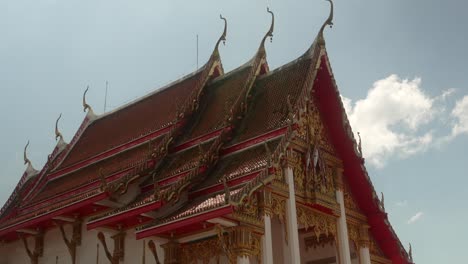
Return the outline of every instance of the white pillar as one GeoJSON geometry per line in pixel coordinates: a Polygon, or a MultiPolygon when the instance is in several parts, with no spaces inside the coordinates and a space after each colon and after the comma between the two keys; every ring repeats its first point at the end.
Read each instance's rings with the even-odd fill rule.
{"type": "Polygon", "coordinates": [[[336,198],[338,203],[340,207],[340,216],[337,220],[338,237],[339,249],[339,254],[341,259],[340,264],[351,264],[351,260],[349,244],[349,240],[346,219],[346,214],[344,204],[344,197],[342,189],[337,189],[336,194],[336,198]]]}
{"type": "Polygon", "coordinates": [[[237,264],[250,264],[250,261],[248,256],[241,256],[237,257],[237,264]]]}
{"type": "Polygon", "coordinates": [[[360,264],[371,264],[370,256],[369,247],[365,246],[366,247],[361,247],[359,251],[360,255],[360,264]]]}
{"type": "Polygon", "coordinates": [[[285,172],[289,190],[289,196],[286,207],[287,207],[287,217],[288,239],[290,251],[290,262],[288,263],[295,264],[300,264],[300,253],[298,233],[298,229],[296,207],[295,190],[293,172],[292,168],[287,167],[285,172]]]}
{"type": "Polygon", "coordinates": [[[272,236],[271,221],[271,217],[267,214],[265,214],[264,219],[264,224],[265,232],[263,240],[263,263],[268,264],[274,263],[273,262],[273,249],[272,236]]]}

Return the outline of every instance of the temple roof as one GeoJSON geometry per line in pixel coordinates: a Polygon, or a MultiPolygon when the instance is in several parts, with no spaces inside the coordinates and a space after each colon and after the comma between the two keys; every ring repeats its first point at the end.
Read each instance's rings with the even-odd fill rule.
{"type": "Polygon", "coordinates": [[[130,184],[137,190],[131,200],[123,203],[117,208],[102,208],[105,212],[91,219],[88,228],[112,224],[116,221],[128,221],[127,226],[138,225],[129,218],[124,220],[123,212],[129,212],[128,216],[137,216],[147,213],[156,212],[155,220],[138,228],[137,237],[145,237],[145,232],[162,227],[205,212],[219,209],[224,214],[230,212],[248,195],[271,181],[270,169],[279,163],[286,152],[288,142],[294,134],[294,115],[298,110],[300,101],[309,96],[317,103],[321,118],[330,132],[330,138],[339,158],[343,160],[344,169],[350,188],[360,207],[369,219],[373,235],[387,256],[397,259],[398,263],[408,263],[407,255],[379,203],[352,134],[330,67],[323,37],[323,29],[332,23],[332,13],[320,30],[312,45],[303,56],[269,73],[266,60],[265,39],[273,34],[273,22],[254,57],[245,64],[224,75],[219,57],[218,44],[225,39],[227,24],[207,64],[199,70],[142,98],[104,115],[93,117],[88,116],[72,142],[52,155],[50,161],[29,185],[25,192],[31,196],[27,199],[16,203],[15,212],[0,220],[0,236],[14,233],[15,228],[32,226],[60,213],[70,213],[101,201],[118,200],[117,190],[124,194],[130,184]]]}

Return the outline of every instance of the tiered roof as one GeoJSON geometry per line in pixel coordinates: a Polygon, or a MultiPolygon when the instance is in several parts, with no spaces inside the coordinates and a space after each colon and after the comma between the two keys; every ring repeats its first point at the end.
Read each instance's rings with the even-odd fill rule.
{"type": "Polygon", "coordinates": [[[47,228],[56,216],[78,214],[83,216],[94,215],[87,224],[88,230],[101,226],[130,228],[137,226],[137,239],[152,235],[192,231],[203,221],[231,213],[253,191],[270,182],[274,167],[284,156],[288,142],[295,134],[295,113],[305,96],[316,102],[336,153],[343,161],[346,178],[359,206],[369,219],[372,233],[387,257],[398,263],[409,263],[409,258],[389,223],[365,169],[336,87],[328,60],[323,33],[325,26],[332,24],[332,13],[324,24],[310,49],[300,58],[270,72],[266,59],[265,40],[273,35],[273,22],[251,61],[224,75],[218,51],[219,42],[225,40],[227,24],[209,60],[200,70],[121,108],[101,116],[95,116],[90,109],[82,125],[70,144],[55,150],[41,172],[28,171],[1,212],[0,219],[0,239],[12,240],[17,238],[15,230],[27,228],[47,228]]]}

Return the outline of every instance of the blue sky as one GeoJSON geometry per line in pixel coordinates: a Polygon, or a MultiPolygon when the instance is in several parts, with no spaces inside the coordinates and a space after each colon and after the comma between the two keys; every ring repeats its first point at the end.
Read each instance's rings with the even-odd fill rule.
{"type": "MultiPolygon", "coordinates": [[[[108,111],[196,70],[196,35],[199,35],[200,65],[206,61],[222,29],[219,13],[228,19],[227,44],[220,49],[226,72],[240,65],[253,55],[271,20],[265,10],[267,5],[275,12],[276,20],[273,42],[267,44],[268,60],[272,69],[295,59],[308,48],[328,13],[328,4],[324,1],[213,1],[110,1],[0,0],[0,138],[0,204],[6,200],[26,167],[22,164],[22,150],[27,140],[31,141],[29,156],[36,168],[41,168],[54,146],[54,123],[59,114],[63,114],[60,129],[69,142],[84,117],[81,106],[81,97],[86,85],[90,85],[88,100],[98,114],[103,111],[105,82],[109,80],[108,111]]],[[[468,127],[468,38],[466,33],[468,4],[463,1],[394,0],[390,1],[375,0],[343,1],[335,0],[335,27],[326,30],[327,47],[333,70],[355,132],[361,131],[366,163],[377,191],[385,193],[386,206],[392,224],[404,244],[412,243],[416,263],[461,263],[464,259],[464,248],[468,243],[468,208],[466,204],[468,127]]]]}

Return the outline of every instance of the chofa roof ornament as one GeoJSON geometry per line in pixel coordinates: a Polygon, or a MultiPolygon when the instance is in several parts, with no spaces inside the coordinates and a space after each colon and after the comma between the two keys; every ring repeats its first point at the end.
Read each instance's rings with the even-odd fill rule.
{"type": "Polygon", "coordinates": [[[261,44],[261,48],[264,48],[264,44],[267,38],[270,37],[270,42],[272,42],[274,27],[274,14],[267,6],[267,12],[270,13],[272,18],[271,25],[268,31],[262,40],[261,44]]]}
{"type": "Polygon", "coordinates": [[[215,49],[217,52],[219,45],[222,40],[224,45],[225,44],[227,31],[227,22],[226,18],[224,18],[220,13],[220,19],[224,20],[224,29],[222,34],[218,40],[216,44],[215,49]]]}
{"type": "Polygon", "coordinates": [[[325,0],[329,2],[330,2],[330,11],[329,16],[320,29],[319,34],[322,35],[324,30],[327,25],[331,27],[330,28],[333,26],[333,22],[334,6],[332,0],[325,0]]]}
{"type": "Polygon", "coordinates": [[[83,112],[86,112],[88,110],[90,112],[92,112],[92,109],[90,105],[88,103],[87,105],[86,99],[86,95],[89,89],[89,85],[88,85],[84,92],[83,97],[83,112]]]}
{"type": "Polygon", "coordinates": [[[60,141],[63,141],[63,136],[59,130],[58,127],[59,120],[60,120],[62,115],[61,113],[56,121],[55,130],[55,138],[56,140],[60,139],[60,141]]]}
{"type": "Polygon", "coordinates": [[[30,143],[29,139],[28,141],[24,148],[24,163],[25,165],[28,164],[26,165],[31,166],[32,163],[31,162],[28,158],[27,155],[27,149],[30,143]]]}
{"type": "Polygon", "coordinates": [[[37,174],[37,170],[32,166],[32,163],[27,156],[27,149],[30,143],[29,140],[28,141],[24,148],[24,152],[23,154],[24,160],[24,164],[27,165],[26,173],[27,175],[27,179],[32,176],[36,174],[37,174]]]}

